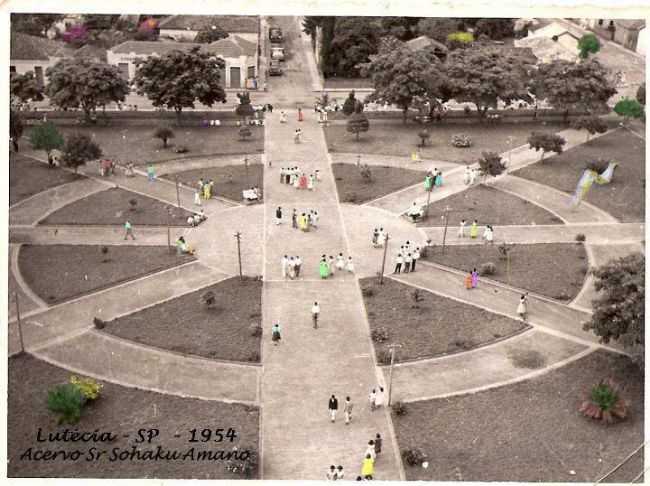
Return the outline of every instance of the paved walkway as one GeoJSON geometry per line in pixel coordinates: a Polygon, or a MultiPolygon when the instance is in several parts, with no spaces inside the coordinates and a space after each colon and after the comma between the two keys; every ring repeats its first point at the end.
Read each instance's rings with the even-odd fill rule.
{"type": "Polygon", "coordinates": [[[16,294],[18,294],[18,298],[21,315],[39,309],[43,309],[47,307],[46,303],[33,293],[29,287],[24,282],[20,274],[18,266],[18,257],[20,245],[9,244],[8,287],[8,317],[11,320],[16,318],[16,294]]]}

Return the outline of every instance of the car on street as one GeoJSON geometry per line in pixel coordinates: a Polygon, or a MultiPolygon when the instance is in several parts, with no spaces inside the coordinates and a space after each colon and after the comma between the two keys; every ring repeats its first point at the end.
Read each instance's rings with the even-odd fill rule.
{"type": "Polygon", "coordinates": [[[271,47],[271,60],[284,61],[285,59],[284,48],[282,47],[271,47]]]}
{"type": "Polygon", "coordinates": [[[273,76],[277,75],[281,75],[283,74],[283,70],[279,61],[275,60],[270,61],[269,70],[269,75],[273,76]]]}
{"type": "Polygon", "coordinates": [[[283,41],[283,37],[282,30],[278,27],[271,27],[269,30],[269,39],[273,42],[281,43],[283,41]]]}

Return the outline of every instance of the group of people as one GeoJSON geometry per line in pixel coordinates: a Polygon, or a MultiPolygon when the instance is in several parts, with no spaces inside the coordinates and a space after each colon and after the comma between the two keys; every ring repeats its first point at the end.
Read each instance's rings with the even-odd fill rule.
{"type": "Polygon", "coordinates": [[[480,170],[476,168],[471,168],[468,166],[466,166],[464,174],[463,181],[465,185],[470,185],[470,186],[475,184],[479,178],[481,174],[480,170]]]}
{"type": "MultiPolygon", "coordinates": [[[[102,159],[99,164],[100,170],[100,176],[104,177],[109,176],[114,174],[115,167],[116,165],[114,161],[109,159],[102,159]]],[[[49,159],[48,157],[48,161],[49,163],[49,159]]]]}
{"type": "Polygon", "coordinates": [[[415,245],[408,240],[404,245],[401,245],[396,257],[395,264],[394,273],[400,273],[403,271],[404,273],[415,272],[417,262],[421,256],[420,247],[415,245]]]}
{"type": "Polygon", "coordinates": [[[374,248],[383,247],[386,241],[387,235],[382,226],[378,229],[374,228],[371,241],[374,248]]]}
{"type": "MultiPolygon", "coordinates": [[[[319,216],[317,211],[311,209],[298,215],[298,211],[294,208],[291,215],[292,227],[294,229],[299,229],[306,232],[310,231],[313,228],[317,228],[319,223],[319,216]]],[[[275,221],[276,225],[280,225],[282,223],[283,215],[283,211],[281,206],[278,206],[275,213],[275,221]]]]}
{"type": "Polygon", "coordinates": [[[424,184],[425,191],[431,191],[435,187],[441,186],[443,182],[442,177],[442,172],[436,168],[433,168],[433,170],[428,171],[425,177],[424,184]]]}
{"type": "Polygon", "coordinates": [[[321,180],[320,172],[317,170],[308,176],[297,167],[291,167],[287,168],[281,168],[280,173],[280,180],[282,184],[286,184],[292,186],[297,189],[305,189],[314,190],[317,181],[321,180]]]}
{"type": "Polygon", "coordinates": [[[466,275],[464,283],[465,284],[465,288],[469,290],[477,287],[479,276],[479,274],[476,268],[472,268],[474,269],[466,275]]]}
{"type": "Polygon", "coordinates": [[[205,214],[203,209],[199,209],[201,210],[199,212],[194,214],[195,215],[188,216],[187,221],[188,225],[194,227],[199,225],[199,224],[207,219],[207,217],[205,214]]]}
{"type": "MultiPolygon", "coordinates": [[[[494,240],[494,230],[492,226],[488,224],[485,227],[482,237],[485,243],[489,243],[493,244],[494,240]]],[[[469,234],[470,238],[475,239],[478,237],[479,228],[478,227],[478,222],[475,218],[470,227],[469,234]]],[[[460,238],[465,238],[465,230],[467,223],[465,219],[461,219],[457,236],[460,238]]]]}
{"type": "Polygon", "coordinates": [[[192,247],[188,244],[183,236],[178,236],[180,237],[176,240],[177,252],[180,255],[185,254],[194,255],[195,251],[192,247]]]}
{"type": "Polygon", "coordinates": [[[214,181],[211,179],[204,180],[203,178],[200,178],[197,184],[197,190],[194,196],[194,201],[195,205],[201,205],[201,200],[207,200],[211,199],[213,195],[214,181]]]}
{"type": "Polygon", "coordinates": [[[337,271],[346,271],[350,273],[354,273],[354,264],[351,256],[348,256],[347,261],[341,252],[335,259],[331,254],[328,258],[325,254],[323,254],[319,263],[319,274],[322,279],[333,277],[337,271]]]}
{"type": "Polygon", "coordinates": [[[300,277],[300,275],[302,264],[302,259],[298,256],[292,256],[284,255],[281,260],[282,277],[285,279],[288,277],[293,280],[300,277]]]}

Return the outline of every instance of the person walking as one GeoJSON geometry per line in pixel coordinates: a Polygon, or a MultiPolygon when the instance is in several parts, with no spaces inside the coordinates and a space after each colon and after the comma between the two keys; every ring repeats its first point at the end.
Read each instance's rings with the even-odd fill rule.
{"type": "Polygon", "coordinates": [[[354,273],[354,266],[351,255],[350,257],[349,255],[346,265],[346,270],[350,273],[354,273]]]}
{"type": "Polygon", "coordinates": [[[421,256],[419,247],[416,247],[416,248],[413,253],[410,272],[415,272],[415,269],[417,260],[419,260],[421,256]]]}
{"type": "Polygon", "coordinates": [[[374,462],[375,460],[376,462],[376,454],[375,449],[374,440],[369,440],[366,450],[364,453],[365,456],[370,455],[374,462]]]}
{"type": "Polygon", "coordinates": [[[377,393],[375,403],[376,407],[378,408],[383,406],[385,402],[385,395],[384,388],[380,386],[379,385],[379,390],[377,393]]]}
{"type": "Polygon", "coordinates": [[[295,208],[294,207],[292,214],[292,228],[294,229],[298,229],[297,218],[297,212],[295,208]]]}
{"type": "Polygon", "coordinates": [[[412,254],[408,252],[404,258],[404,273],[409,273],[412,261],[412,254]]]}
{"type": "Polygon", "coordinates": [[[330,417],[331,423],[335,422],[337,410],[338,410],[338,401],[334,394],[332,394],[329,400],[328,405],[328,409],[330,417]]]}
{"type": "Polygon", "coordinates": [[[282,209],[279,205],[276,210],[275,216],[276,218],[276,225],[280,225],[282,220],[282,209]]]}
{"type": "Polygon", "coordinates": [[[401,253],[398,253],[396,260],[396,263],[395,268],[393,273],[398,273],[398,275],[401,271],[402,265],[404,261],[403,257],[402,257],[401,253]]]}
{"type": "Polygon", "coordinates": [[[295,277],[295,261],[293,256],[292,255],[289,259],[287,267],[289,277],[292,281],[295,277]]]}
{"type": "Polygon", "coordinates": [[[352,419],[352,415],[353,405],[349,396],[347,396],[344,405],[345,424],[348,426],[352,419]]]}
{"type": "Polygon", "coordinates": [[[361,475],[364,479],[369,480],[373,480],[374,468],[374,461],[370,454],[366,454],[364,459],[362,463],[361,475]]]}
{"type": "Polygon", "coordinates": [[[336,469],[335,478],[333,479],[338,480],[343,480],[344,478],[344,474],[343,467],[340,465],[338,465],[336,469]]]}
{"type": "Polygon", "coordinates": [[[335,275],[335,267],[336,267],[334,258],[331,254],[329,257],[328,264],[329,272],[332,277],[335,275]]]}
{"type": "Polygon", "coordinates": [[[475,267],[471,273],[472,279],[472,288],[476,288],[477,287],[479,275],[477,270],[475,267]]]}
{"type": "Polygon", "coordinates": [[[282,259],[281,258],[281,263],[282,275],[283,279],[286,279],[288,270],[288,264],[289,260],[287,255],[284,255],[282,259]]]}
{"type": "Polygon", "coordinates": [[[469,272],[466,276],[464,280],[465,289],[470,290],[474,287],[472,285],[473,279],[472,272],[469,272]]]}
{"type": "Polygon", "coordinates": [[[198,206],[201,206],[202,204],[200,195],[198,191],[195,191],[194,194],[194,204],[198,206]]]}
{"type": "Polygon", "coordinates": [[[300,279],[300,275],[302,263],[301,257],[297,256],[295,257],[294,266],[295,277],[300,279]]]}
{"type": "Polygon", "coordinates": [[[327,473],[326,474],[326,479],[331,481],[332,480],[336,480],[336,467],[333,465],[331,465],[327,473]]]}
{"type": "Polygon", "coordinates": [[[273,343],[277,346],[280,342],[281,338],[281,331],[279,322],[276,321],[272,327],[272,339],[273,343]]]}
{"type": "Polygon", "coordinates": [[[336,257],[336,267],[337,271],[343,271],[345,268],[345,261],[344,257],[342,253],[338,253],[340,254],[336,257]]]}
{"type": "Polygon", "coordinates": [[[436,181],[434,183],[436,187],[440,187],[442,185],[443,181],[442,176],[442,172],[439,170],[435,176],[434,180],[436,181]]]}
{"type": "Polygon", "coordinates": [[[314,302],[314,304],[311,309],[313,324],[314,329],[318,329],[318,320],[320,312],[320,307],[318,303],[319,302],[314,302]]]}
{"type": "Polygon", "coordinates": [[[368,397],[371,411],[374,411],[376,407],[376,405],[377,393],[375,389],[372,389],[372,390],[368,397]]]}
{"type": "Polygon", "coordinates": [[[527,297],[528,293],[521,295],[518,306],[517,307],[517,314],[521,317],[522,321],[526,322],[527,318],[527,297]]]}
{"type": "Polygon", "coordinates": [[[325,258],[324,256],[320,261],[319,266],[319,274],[322,280],[323,279],[327,279],[329,275],[329,267],[325,258]]]}
{"type": "Polygon", "coordinates": [[[378,242],[379,232],[377,228],[374,228],[372,236],[371,242],[374,247],[376,247],[378,242]]]}
{"type": "Polygon", "coordinates": [[[466,219],[461,219],[461,221],[459,225],[459,229],[457,235],[460,238],[464,238],[465,236],[466,219]]]}
{"type": "Polygon", "coordinates": [[[469,166],[466,166],[465,169],[463,180],[464,185],[469,185],[472,178],[471,170],[469,166]]]}
{"type": "Polygon", "coordinates": [[[136,239],[133,232],[132,224],[127,220],[124,224],[125,231],[124,240],[127,240],[128,235],[129,236],[134,240],[136,239]]]}
{"type": "Polygon", "coordinates": [[[304,118],[303,115],[302,109],[299,106],[298,111],[298,122],[302,122],[304,118]]]}
{"type": "Polygon", "coordinates": [[[378,432],[374,440],[375,456],[375,457],[379,454],[381,453],[382,448],[383,440],[380,434],[378,432]]]}
{"type": "Polygon", "coordinates": [[[477,238],[478,234],[478,221],[475,219],[472,224],[470,228],[470,238],[475,239],[477,238]]]}
{"type": "Polygon", "coordinates": [[[148,180],[149,182],[153,182],[155,178],[155,170],[153,164],[149,164],[147,167],[147,172],[148,180]]]}
{"type": "Polygon", "coordinates": [[[493,244],[493,235],[494,237],[493,229],[491,225],[486,225],[486,227],[483,235],[486,244],[493,244]]]}

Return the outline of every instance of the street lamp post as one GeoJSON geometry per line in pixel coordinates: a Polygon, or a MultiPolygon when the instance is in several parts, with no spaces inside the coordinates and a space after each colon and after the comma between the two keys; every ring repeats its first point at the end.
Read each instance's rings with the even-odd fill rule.
{"type": "Polygon", "coordinates": [[[391,354],[390,357],[391,358],[389,372],[389,379],[388,402],[388,407],[390,407],[392,398],[392,387],[393,371],[395,356],[395,348],[399,348],[403,346],[400,344],[392,344],[388,346],[391,354]]]}
{"type": "Polygon", "coordinates": [[[237,231],[234,235],[234,236],[237,241],[238,260],[240,280],[243,280],[242,268],[241,257],[240,244],[241,236],[241,232],[237,231]]]}
{"type": "Polygon", "coordinates": [[[22,329],[22,323],[20,314],[19,301],[19,297],[17,292],[14,293],[14,294],[16,305],[16,309],[18,329],[19,334],[20,348],[20,353],[24,352],[24,343],[22,329]]]}
{"type": "Polygon", "coordinates": [[[382,265],[380,275],[380,279],[379,281],[380,285],[383,285],[383,279],[385,267],[385,264],[387,253],[388,244],[390,237],[388,233],[386,233],[386,235],[384,245],[384,250],[383,254],[382,265]]]}
{"type": "Polygon", "coordinates": [[[177,207],[179,208],[181,207],[180,200],[179,184],[178,177],[179,176],[175,175],[175,181],[177,200],[177,207]]]}
{"type": "Polygon", "coordinates": [[[444,216],[441,217],[444,219],[444,228],[442,244],[442,254],[444,254],[445,248],[446,238],[448,227],[448,214],[450,209],[449,206],[446,206],[444,212],[444,216]]]}

